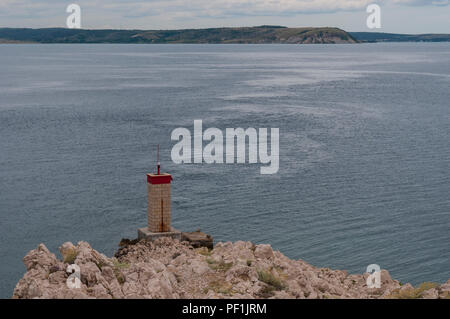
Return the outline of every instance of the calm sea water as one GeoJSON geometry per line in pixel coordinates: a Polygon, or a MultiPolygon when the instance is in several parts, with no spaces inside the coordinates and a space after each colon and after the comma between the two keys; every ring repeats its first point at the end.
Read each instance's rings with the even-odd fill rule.
{"type": "Polygon", "coordinates": [[[376,263],[403,282],[446,281],[450,274],[450,43],[437,44],[293,45],[0,45],[0,297],[10,297],[14,287],[25,271],[22,256],[42,242],[53,252],[64,241],[89,241],[94,248],[112,256],[121,237],[136,237],[136,229],[146,224],[146,173],[154,170],[155,144],[160,143],[163,170],[173,174],[173,225],[182,230],[190,231],[200,228],[219,241],[249,240],[258,243],[268,243],[291,258],[301,258],[316,266],[345,269],[352,273],[363,273],[369,264],[376,263]],[[193,119],[202,119],[204,127],[280,127],[280,169],[277,175],[259,175],[259,165],[176,165],[170,160],[171,131],[180,126],[193,130],[193,119]]]}

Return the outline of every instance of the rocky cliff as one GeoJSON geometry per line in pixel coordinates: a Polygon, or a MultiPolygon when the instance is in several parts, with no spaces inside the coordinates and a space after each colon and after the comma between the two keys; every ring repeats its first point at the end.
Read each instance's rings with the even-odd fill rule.
{"type": "Polygon", "coordinates": [[[181,242],[167,238],[162,238],[153,242],[145,241],[126,241],[113,258],[109,258],[93,249],[87,242],[80,242],[75,246],[71,243],[65,243],[60,247],[61,261],[42,244],[27,254],[24,258],[27,271],[14,290],[12,298],[450,298],[450,280],[441,285],[425,283],[415,288],[409,284],[401,285],[397,280],[393,280],[385,269],[381,271],[381,288],[368,288],[366,284],[367,273],[349,275],[346,271],[317,268],[301,260],[291,260],[278,251],[273,251],[270,245],[255,245],[250,242],[218,243],[211,251],[204,247],[195,249],[187,242],[181,242]],[[66,270],[71,263],[80,267],[80,288],[69,288],[66,282],[69,275],[66,270]]]}

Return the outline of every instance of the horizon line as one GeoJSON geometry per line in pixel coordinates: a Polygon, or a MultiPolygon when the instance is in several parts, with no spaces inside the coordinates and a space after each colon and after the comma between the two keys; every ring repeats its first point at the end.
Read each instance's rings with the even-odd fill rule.
{"type": "Polygon", "coordinates": [[[120,28],[70,28],[58,26],[59,27],[16,27],[0,26],[0,29],[27,29],[32,30],[55,29],[71,30],[94,31],[102,31],[106,30],[121,31],[170,31],[193,30],[220,29],[245,28],[260,28],[264,27],[271,28],[286,28],[290,29],[327,28],[331,28],[338,29],[344,31],[348,33],[375,33],[406,35],[446,35],[450,34],[450,32],[446,33],[445,32],[441,33],[432,32],[422,33],[403,33],[384,31],[375,31],[371,30],[357,31],[349,31],[342,28],[330,26],[319,26],[297,27],[288,27],[280,25],[258,25],[254,26],[219,26],[215,27],[193,28],[186,28],[164,29],[158,29],[120,28]]]}

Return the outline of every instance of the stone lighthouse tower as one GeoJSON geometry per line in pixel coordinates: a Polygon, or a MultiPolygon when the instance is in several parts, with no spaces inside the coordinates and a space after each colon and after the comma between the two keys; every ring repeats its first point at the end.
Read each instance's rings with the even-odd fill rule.
{"type": "Polygon", "coordinates": [[[172,175],[165,173],[159,173],[157,174],[147,174],[148,206],[147,210],[148,228],[151,232],[168,232],[171,228],[171,185],[172,175]]]}
{"type": "Polygon", "coordinates": [[[147,174],[147,195],[148,199],[147,218],[147,227],[138,229],[138,239],[142,238],[153,239],[164,236],[180,239],[182,234],[171,226],[171,184],[172,178],[171,174],[160,172],[159,153],[159,146],[158,144],[157,159],[157,172],[147,174]]]}

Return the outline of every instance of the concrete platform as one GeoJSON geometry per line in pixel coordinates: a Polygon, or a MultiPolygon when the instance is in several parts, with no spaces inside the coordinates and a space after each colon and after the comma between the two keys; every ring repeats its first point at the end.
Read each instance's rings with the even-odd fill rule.
{"type": "Polygon", "coordinates": [[[167,232],[153,232],[149,231],[148,227],[138,228],[138,239],[143,239],[154,240],[161,237],[172,237],[170,238],[181,240],[181,232],[172,227],[171,226],[171,231],[167,232]]]}
{"type": "Polygon", "coordinates": [[[183,241],[187,241],[195,248],[206,247],[209,249],[213,249],[213,237],[208,234],[201,232],[199,228],[197,231],[193,232],[183,232],[181,236],[181,240],[183,241]]]}

